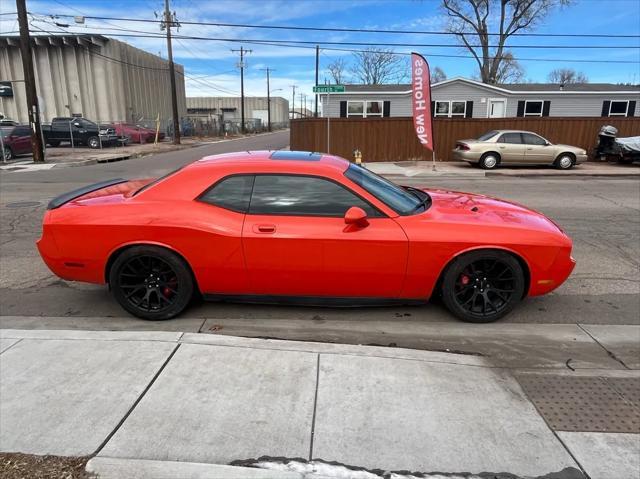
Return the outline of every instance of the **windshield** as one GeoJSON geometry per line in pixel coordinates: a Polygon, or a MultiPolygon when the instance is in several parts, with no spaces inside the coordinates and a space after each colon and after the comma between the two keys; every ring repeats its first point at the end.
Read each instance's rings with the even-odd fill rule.
{"type": "Polygon", "coordinates": [[[418,212],[424,206],[426,209],[426,204],[425,200],[429,198],[425,192],[404,189],[388,180],[377,175],[371,171],[354,164],[351,164],[344,174],[349,179],[370,193],[399,214],[402,215],[409,215],[418,212]]]}
{"type": "Polygon", "coordinates": [[[498,132],[494,130],[490,131],[489,131],[481,135],[476,139],[480,141],[485,141],[495,136],[498,132]]]}

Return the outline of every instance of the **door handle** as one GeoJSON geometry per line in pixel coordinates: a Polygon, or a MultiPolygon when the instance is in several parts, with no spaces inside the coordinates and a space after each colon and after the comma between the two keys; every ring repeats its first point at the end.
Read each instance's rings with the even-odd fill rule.
{"type": "Polygon", "coordinates": [[[505,146],[499,146],[500,149],[505,149],[505,146]]]}
{"type": "Polygon", "coordinates": [[[529,147],[525,149],[529,150],[532,150],[534,148],[531,147],[529,147]]]}
{"type": "Polygon", "coordinates": [[[259,224],[253,226],[253,231],[256,233],[273,233],[277,230],[276,229],[275,225],[269,224],[259,224]]]}

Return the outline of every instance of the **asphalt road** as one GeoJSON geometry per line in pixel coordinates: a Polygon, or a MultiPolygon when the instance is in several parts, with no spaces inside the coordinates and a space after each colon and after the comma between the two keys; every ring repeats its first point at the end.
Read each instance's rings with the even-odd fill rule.
{"type": "MultiPolygon", "coordinates": [[[[0,172],[0,254],[0,327],[25,328],[142,329],[215,332],[251,336],[366,343],[412,345],[416,341],[401,334],[405,326],[414,331],[420,323],[456,322],[437,302],[423,306],[343,309],[218,303],[199,304],[192,307],[178,320],[151,323],[127,317],[111,297],[106,287],[65,282],[53,276],[39,258],[34,243],[40,233],[41,218],[48,199],[88,183],[121,176],[130,178],[156,176],[206,155],[248,149],[274,149],[288,145],[288,131],[109,164],[28,172],[0,172]]],[[[555,292],[544,297],[527,299],[502,322],[509,323],[545,323],[640,324],[640,184],[637,179],[571,178],[493,178],[428,179],[404,179],[404,183],[490,194],[523,203],[548,215],[562,226],[574,240],[574,255],[578,263],[572,277],[555,292]]]]}

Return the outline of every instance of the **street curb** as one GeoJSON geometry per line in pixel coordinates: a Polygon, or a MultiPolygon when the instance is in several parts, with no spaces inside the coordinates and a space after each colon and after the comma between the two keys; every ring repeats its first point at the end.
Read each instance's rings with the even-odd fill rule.
{"type": "Polygon", "coordinates": [[[93,474],[100,479],[119,479],[123,478],[148,479],[169,479],[178,478],[201,479],[303,479],[303,475],[292,471],[271,470],[247,467],[189,462],[114,458],[98,456],[89,460],[85,469],[88,473],[93,474]]]}
{"type": "Polygon", "coordinates": [[[221,143],[240,140],[250,138],[272,134],[276,133],[283,130],[281,130],[274,132],[268,132],[234,138],[226,138],[214,141],[203,141],[195,144],[177,148],[173,148],[162,151],[151,151],[127,154],[104,158],[90,158],[82,160],[66,162],[48,162],[46,163],[55,165],[51,168],[57,168],[76,167],[116,162],[145,157],[151,155],[167,153],[201,147],[221,143]]]}

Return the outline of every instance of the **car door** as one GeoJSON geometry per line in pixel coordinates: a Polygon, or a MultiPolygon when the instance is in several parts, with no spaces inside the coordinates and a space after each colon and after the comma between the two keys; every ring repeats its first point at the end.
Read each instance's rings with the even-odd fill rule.
{"type": "Polygon", "coordinates": [[[522,142],[521,134],[518,132],[509,132],[501,134],[497,141],[498,152],[500,153],[502,163],[521,163],[524,159],[524,152],[525,146],[522,142]]]}
{"type": "Polygon", "coordinates": [[[16,127],[12,134],[16,136],[16,138],[13,143],[14,147],[14,154],[26,154],[32,152],[31,139],[30,130],[28,126],[19,126],[21,127],[16,127]]]}
{"type": "Polygon", "coordinates": [[[525,154],[524,161],[529,164],[549,164],[553,162],[553,147],[544,138],[532,133],[522,133],[523,141],[525,145],[525,154]]]}
{"type": "Polygon", "coordinates": [[[404,232],[398,224],[345,186],[323,177],[316,176],[280,174],[258,174],[255,178],[249,209],[243,227],[242,242],[251,293],[262,295],[291,296],[370,297],[398,297],[404,280],[408,250],[408,241],[404,232]],[[366,226],[346,225],[343,214],[353,205],[362,208],[368,215],[366,226]]]}

